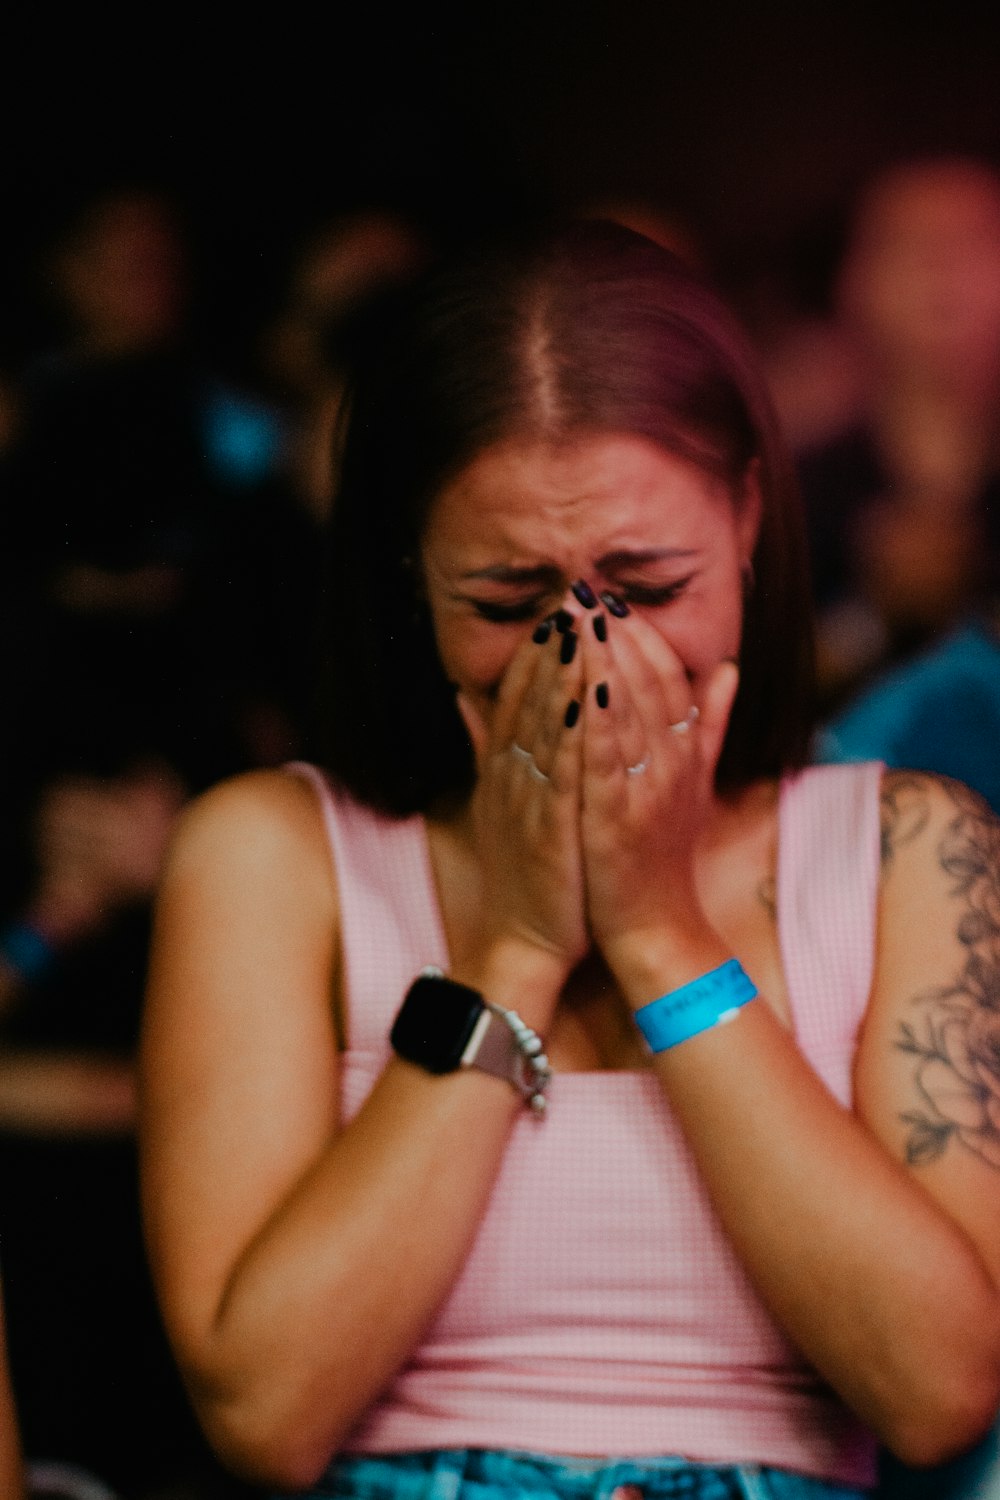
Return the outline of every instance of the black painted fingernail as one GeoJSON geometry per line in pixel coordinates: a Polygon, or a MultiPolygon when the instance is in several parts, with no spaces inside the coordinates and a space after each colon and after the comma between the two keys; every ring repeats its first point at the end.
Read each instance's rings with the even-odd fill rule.
{"type": "Polygon", "coordinates": [[[572,728],[578,721],[580,710],[580,702],[574,699],[569,702],[566,710],[564,720],[565,727],[568,729],[572,728]]]}
{"type": "Polygon", "coordinates": [[[581,605],[588,609],[594,609],[598,603],[597,598],[590,586],[585,580],[580,579],[571,584],[571,590],[581,605]]]}
{"type": "Polygon", "coordinates": [[[607,683],[603,682],[597,685],[595,689],[595,696],[598,707],[605,710],[609,704],[609,688],[607,683]]]}
{"type": "Polygon", "coordinates": [[[601,591],[600,598],[607,608],[610,614],[617,618],[626,618],[630,613],[628,605],[614,594],[609,591],[601,591]]]}
{"type": "Polygon", "coordinates": [[[607,641],[607,623],[604,614],[597,614],[593,619],[592,623],[595,636],[602,643],[607,641]]]}
{"type": "Polygon", "coordinates": [[[563,634],[570,629],[574,622],[574,616],[564,609],[558,609],[553,617],[556,630],[563,634]]]}
{"type": "Polygon", "coordinates": [[[567,665],[573,661],[575,655],[578,639],[577,634],[571,630],[567,630],[563,637],[560,648],[560,660],[562,664],[567,665]]]}
{"type": "Polygon", "coordinates": [[[554,621],[550,618],[546,618],[540,622],[533,632],[532,637],[533,642],[540,645],[545,644],[549,638],[552,632],[554,621]]]}

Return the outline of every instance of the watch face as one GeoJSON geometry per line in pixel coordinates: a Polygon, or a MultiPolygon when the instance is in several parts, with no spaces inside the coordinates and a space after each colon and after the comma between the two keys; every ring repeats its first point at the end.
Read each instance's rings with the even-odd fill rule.
{"type": "Polygon", "coordinates": [[[393,1025],[390,1041],[397,1054],[433,1073],[446,1073],[457,1069],[477,1021],[482,1013],[484,1004],[477,991],[445,978],[420,975],[411,986],[393,1025]]]}

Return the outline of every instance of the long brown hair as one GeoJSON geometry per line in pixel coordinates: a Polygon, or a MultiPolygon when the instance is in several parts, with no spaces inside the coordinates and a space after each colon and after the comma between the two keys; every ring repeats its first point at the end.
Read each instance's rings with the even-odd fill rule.
{"type": "Polygon", "coordinates": [[[745,607],[739,688],[716,778],[722,792],[799,767],[806,760],[812,705],[812,630],[801,519],[793,474],[755,357],[736,320],[711,286],[670,252],[619,225],[591,221],[541,230],[500,247],[468,252],[412,290],[368,341],[359,361],[340,458],[340,482],[331,524],[327,634],[329,665],[323,692],[325,727],[320,756],[341,783],[363,802],[398,815],[427,810],[442,797],[460,794],[472,784],[472,758],[421,600],[415,560],[429,507],[446,482],[489,446],[512,437],[563,439],[577,432],[639,434],[727,482],[736,499],[751,463],[757,464],[764,510],[745,607]]]}

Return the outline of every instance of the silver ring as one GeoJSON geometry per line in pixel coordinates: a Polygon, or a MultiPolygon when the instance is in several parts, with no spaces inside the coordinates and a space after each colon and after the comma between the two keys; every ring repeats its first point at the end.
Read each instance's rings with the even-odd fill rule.
{"type": "Polygon", "coordinates": [[[679,721],[670,725],[669,728],[674,734],[685,734],[689,732],[692,726],[700,718],[700,711],[697,705],[692,705],[686,717],[679,721]]]}
{"type": "Polygon", "coordinates": [[[536,762],[531,758],[528,765],[528,770],[534,779],[540,782],[546,783],[550,783],[550,777],[540,770],[536,762]]]}
{"type": "Polygon", "coordinates": [[[510,744],[510,751],[516,757],[532,765],[534,764],[534,759],[531,753],[515,741],[510,744]]]}
{"type": "Polygon", "coordinates": [[[626,773],[631,776],[635,776],[643,774],[646,770],[648,766],[648,759],[644,758],[633,765],[626,767],[626,773]]]}

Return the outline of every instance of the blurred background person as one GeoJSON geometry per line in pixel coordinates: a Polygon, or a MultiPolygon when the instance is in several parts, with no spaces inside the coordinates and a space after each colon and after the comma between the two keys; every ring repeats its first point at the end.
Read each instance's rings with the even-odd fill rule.
{"type": "Polygon", "coordinates": [[[192,1419],[163,1337],[148,1281],[137,1203],[132,1073],[148,949],[150,900],[174,819],[187,798],[231,771],[280,761],[296,748],[300,699],[291,657],[301,661],[312,586],[312,543],[280,483],[280,421],[265,403],[247,395],[203,357],[191,311],[198,270],[186,226],[166,194],[130,188],[96,196],[65,226],[46,261],[65,330],[60,344],[30,361],[22,377],[19,428],[4,458],[0,558],[5,711],[0,737],[0,811],[8,831],[0,882],[0,1169],[5,1188],[3,1235],[9,1302],[10,1355],[28,1453],[93,1469],[132,1500],[184,1482],[183,1494],[215,1493],[222,1482],[192,1419]]]}
{"type": "Polygon", "coordinates": [[[1000,416],[1000,179],[985,163],[960,156],[910,160],[876,176],[858,202],[837,286],[838,313],[859,364],[858,407],[845,403],[846,428],[801,455],[800,468],[810,527],[814,578],[820,614],[819,662],[823,709],[830,713],[881,670],[934,641],[996,587],[1000,554],[998,423],[1000,416]]]}
{"type": "Polygon", "coordinates": [[[365,319],[374,315],[380,302],[417,275],[431,259],[432,251],[428,238],[416,224],[399,212],[373,207],[342,213],[327,220],[294,249],[281,302],[261,338],[261,364],[286,412],[288,424],[287,471],[293,491],[310,514],[321,521],[326,517],[335,485],[333,467],[334,433],[351,366],[355,339],[362,337],[365,319]]]}
{"type": "Polygon", "coordinates": [[[885,672],[820,729],[815,758],[828,762],[880,759],[889,765],[947,775],[974,788],[1000,814],[1000,619],[995,610],[977,613],[911,659],[885,672]]]}

